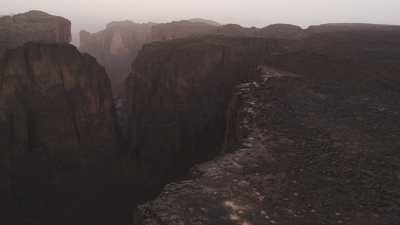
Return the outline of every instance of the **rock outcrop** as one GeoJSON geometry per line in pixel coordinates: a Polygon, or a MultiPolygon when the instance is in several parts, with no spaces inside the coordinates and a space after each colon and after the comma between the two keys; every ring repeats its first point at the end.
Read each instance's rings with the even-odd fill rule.
{"type": "MultiPolygon", "coordinates": [[[[134,213],[135,225],[222,224],[254,225],[259,224],[357,224],[396,225],[400,219],[400,191],[399,186],[400,156],[397,150],[400,146],[398,129],[400,92],[396,85],[400,83],[399,31],[378,32],[354,30],[350,32],[326,32],[313,34],[301,40],[275,43],[280,51],[268,52],[262,62],[269,66],[257,66],[261,79],[235,86],[241,91],[232,97],[226,124],[224,142],[229,144],[225,152],[235,151],[194,167],[189,175],[178,182],[169,184],[156,199],[143,205],[134,213]],[[235,144],[239,138],[241,145],[235,144]]],[[[161,75],[145,86],[150,90],[153,82],[169,74],[166,68],[179,70],[171,60],[169,65],[159,69],[161,75]]],[[[162,97],[146,105],[167,103],[162,97]]],[[[146,112],[157,119],[156,109],[146,112]]],[[[208,146],[203,146],[202,152],[214,150],[208,146]]],[[[184,45],[175,46],[177,53],[184,45]]],[[[170,80],[180,73],[171,73],[170,80]]],[[[166,148],[158,147],[161,152],[166,148]]],[[[197,116],[193,121],[203,117],[197,116]]],[[[155,67],[149,66],[148,71],[155,67]]]]}
{"type": "Polygon", "coordinates": [[[44,12],[38,11],[29,11],[29,12],[12,16],[6,16],[0,17],[0,56],[7,49],[14,48],[27,42],[31,42],[60,43],[69,43],[71,39],[71,23],[66,19],[61,17],[50,15],[44,12]]]}
{"type": "Polygon", "coordinates": [[[43,44],[29,43],[15,49],[7,51],[0,63],[0,160],[1,173],[0,194],[2,200],[0,204],[1,218],[0,223],[9,224],[21,224],[26,220],[39,221],[43,224],[66,223],[80,224],[93,222],[98,216],[93,216],[88,220],[90,213],[83,215],[76,214],[96,206],[95,197],[100,201],[108,196],[115,196],[116,191],[110,193],[106,191],[107,184],[116,182],[118,174],[113,173],[117,166],[112,166],[119,153],[118,128],[116,121],[110,82],[104,68],[99,65],[93,57],[80,53],[74,46],[66,44],[43,44]],[[99,192],[103,196],[98,198],[99,192]]]}

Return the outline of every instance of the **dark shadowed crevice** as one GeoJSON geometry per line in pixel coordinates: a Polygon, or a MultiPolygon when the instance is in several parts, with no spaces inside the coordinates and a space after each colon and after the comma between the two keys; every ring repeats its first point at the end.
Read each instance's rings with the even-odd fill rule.
{"type": "MultiPolygon", "coordinates": [[[[22,88],[26,88],[26,90],[20,90],[21,92],[21,97],[20,95],[21,100],[24,110],[26,122],[27,142],[27,151],[29,152],[33,152],[39,142],[37,138],[36,119],[35,118],[34,112],[30,103],[29,98],[33,91],[32,91],[31,87],[25,87],[22,84],[22,88]]],[[[30,63],[29,57],[29,53],[28,49],[23,51],[24,56],[26,72],[28,76],[28,77],[33,84],[35,84],[35,80],[34,73],[32,66],[30,63]]]]}
{"type": "Polygon", "coordinates": [[[79,130],[78,123],[76,116],[76,108],[72,100],[71,99],[70,94],[69,94],[67,89],[66,88],[63,71],[61,67],[61,65],[57,65],[58,72],[61,80],[62,82],[62,86],[65,99],[67,102],[69,113],[71,118],[70,118],[74,128],[77,142],[80,147],[81,145],[81,135],[79,130]]]}

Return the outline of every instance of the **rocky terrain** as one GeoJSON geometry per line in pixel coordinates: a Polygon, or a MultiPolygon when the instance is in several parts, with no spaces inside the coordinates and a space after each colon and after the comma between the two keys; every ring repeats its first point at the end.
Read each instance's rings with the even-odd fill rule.
{"type": "Polygon", "coordinates": [[[44,12],[38,11],[29,11],[29,12],[12,16],[4,16],[0,17],[0,56],[7,49],[13,48],[30,41],[50,43],[69,43],[71,39],[71,23],[66,19],[61,17],[50,15],[44,12]]]}
{"type": "MultiPolygon", "coordinates": [[[[168,184],[157,198],[139,207],[134,214],[134,224],[160,225],[187,224],[238,224],[242,225],[263,224],[398,224],[400,208],[399,171],[399,156],[397,152],[399,144],[399,92],[396,86],[399,82],[399,64],[398,31],[383,32],[353,30],[340,32],[319,32],[299,41],[294,41],[288,49],[288,43],[282,42],[275,44],[287,46],[272,54],[266,54],[262,66],[256,66],[260,78],[236,86],[232,100],[237,110],[228,109],[224,143],[229,143],[228,148],[220,148],[220,152],[234,152],[194,167],[190,175],[179,182],[168,184]]],[[[211,151],[209,147],[201,151],[211,151]]]]}

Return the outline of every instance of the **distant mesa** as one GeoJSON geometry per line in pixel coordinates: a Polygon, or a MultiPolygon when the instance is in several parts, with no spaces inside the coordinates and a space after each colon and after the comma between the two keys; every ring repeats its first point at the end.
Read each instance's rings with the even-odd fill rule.
{"type": "Polygon", "coordinates": [[[203,23],[214,26],[220,26],[221,24],[215,21],[211,20],[204,19],[200,18],[192,18],[194,19],[189,19],[190,22],[203,23]]]}
{"type": "Polygon", "coordinates": [[[375,24],[359,23],[330,23],[326,24],[316,25],[310,26],[307,30],[307,31],[312,33],[331,32],[354,31],[398,31],[400,30],[400,26],[396,25],[375,24]]]}
{"type": "Polygon", "coordinates": [[[274,24],[261,28],[259,32],[260,36],[265,37],[273,38],[288,39],[302,39],[308,36],[307,35],[307,34],[305,30],[304,30],[299,26],[288,24],[274,24]]]}
{"type": "Polygon", "coordinates": [[[71,40],[71,22],[63,17],[55,16],[49,14],[38,10],[34,10],[28,12],[11,16],[6,16],[0,17],[0,56],[7,49],[13,48],[21,45],[27,42],[59,43],[69,43],[71,40]]]}

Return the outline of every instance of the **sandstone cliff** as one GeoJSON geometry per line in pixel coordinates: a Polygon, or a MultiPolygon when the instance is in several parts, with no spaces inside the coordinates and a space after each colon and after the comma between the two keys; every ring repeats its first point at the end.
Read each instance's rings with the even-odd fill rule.
{"type": "Polygon", "coordinates": [[[15,223],[22,224],[24,220],[41,221],[42,224],[50,224],[61,219],[66,223],[76,223],[78,219],[84,220],[88,218],[92,220],[98,217],[75,214],[81,210],[85,210],[96,205],[91,198],[98,195],[97,187],[106,197],[105,184],[109,183],[113,168],[112,164],[118,153],[119,148],[117,127],[110,83],[109,79],[103,67],[99,66],[93,57],[80,53],[75,47],[65,44],[38,44],[30,43],[5,53],[0,65],[0,160],[1,174],[0,193],[1,223],[10,224],[15,223]],[[74,216],[65,216],[69,213],[74,216]]]}
{"type": "Polygon", "coordinates": [[[71,39],[71,23],[66,19],[61,17],[50,15],[44,12],[38,11],[29,11],[29,12],[12,16],[6,16],[0,17],[0,55],[7,49],[13,48],[30,41],[52,43],[69,43],[71,39]]]}

